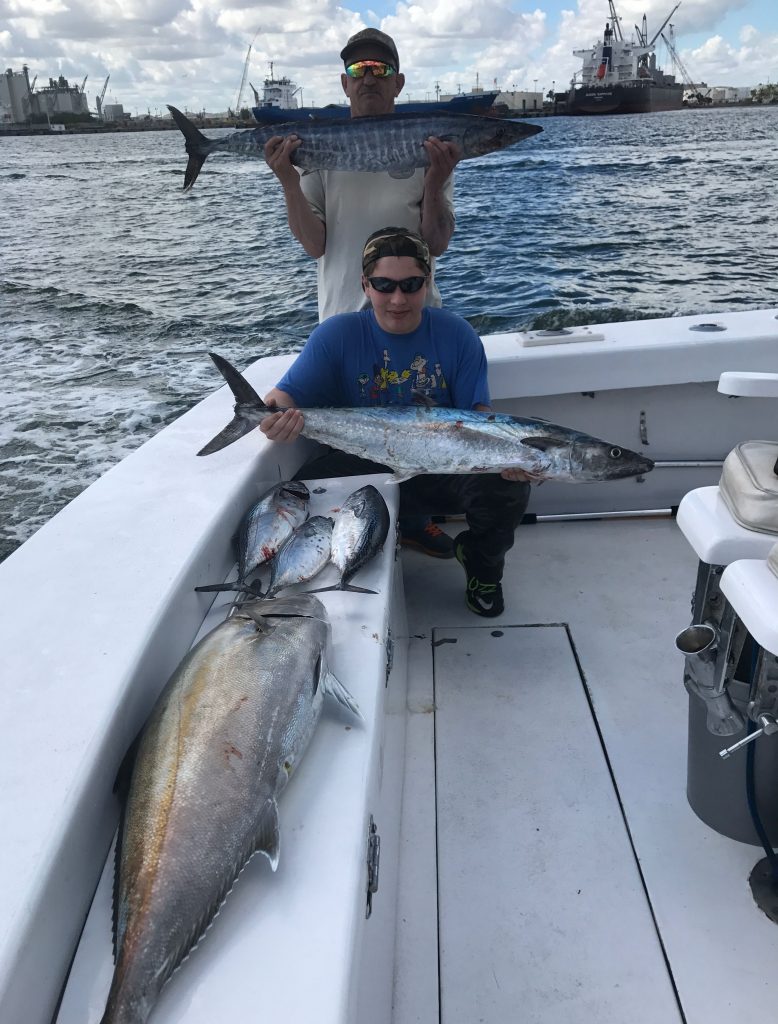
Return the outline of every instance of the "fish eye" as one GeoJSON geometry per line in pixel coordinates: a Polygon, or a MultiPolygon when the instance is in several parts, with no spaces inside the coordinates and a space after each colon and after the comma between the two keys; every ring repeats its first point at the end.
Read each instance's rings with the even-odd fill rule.
{"type": "Polygon", "coordinates": [[[610,449],[608,454],[611,459],[617,459],[621,458],[623,453],[621,448],[614,447],[610,449]]]}

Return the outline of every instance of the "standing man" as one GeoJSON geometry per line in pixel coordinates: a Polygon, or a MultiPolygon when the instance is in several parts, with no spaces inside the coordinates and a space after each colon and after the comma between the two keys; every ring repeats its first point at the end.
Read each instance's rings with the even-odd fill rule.
{"type": "MultiPolygon", "coordinates": [[[[401,227],[387,227],[371,234],[361,252],[361,286],[371,305],[363,310],[331,317],[314,330],[298,358],[265,398],[265,403],[286,410],[264,418],[260,428],[272,442],[291,442],[298,437],[305,423],[301,408],[413,404],[415,392],[422,391],[434,404],[486,412],[490,411],[485,354],[481,340],[463,317],[426,305],[431,269],[430,250],[421,237],[401,227]]],[[[499,474],[422,474],[400,484],[400,517],[465,512],[468,526],[454,541],[455,554],[466,572],[466,603],[474,613],[491,618],[504,610],[501,582],[505,558],[529,500],[529,476],[519,469],[508,469],[499,474]]],[[[297,473],[298,478],[309,479],[376,473],[388,468],[332,448],[308,461],[297,473]]]]}
{"type": "MultiPolygon", "coordinates": [[[[283,186],[290,229],[308,254],[318,260],[318,305],[320,322],[332,315],[364,308],[368,302],[360,286],[359,250],[366,234],[386,224],[398,224],[422,235],[433,257],[445,252],[455,227],[452,173],[460,155],[456,145],[431,137],[424,144],[430,159],[429,168],[419,168],[407,179],[392,178],[388,173],[329,171],[316,171],[301,177],[289,158],[302,141],[295,135],[271,137],[265,148],[266,161],[283,186]]],[[[391,37],[372,27],[353,34],[340,54],[346,68],[340,80],[350,103],[351,118],[391,114],[395,112],[395,100],[405,84],[396,47],[391,37]]],[[[440,294],[434,284],[434,267],[428,295],[429,305],[441,306],[440,294]]]]}
{"type": "MultiPolygon", "coordinates": [[[[445,252],[455,227],[453,204],[453,171],[460,155],[456,145],[431,137],[424,144],[430,160],[428,168],[418,168],[409,179],[396,179],[387,173],[318,171],[301,176],[289,158],[302,141],[294,134],[269,138],[265,148],[266,161],[283,186],[290,230],[310,256],[317,259],[319,320],[364,308],[370,303],[360,284],[361,270],[359,255],[366,234],[390,223],[420,234],[433,258],[445,252]]],[[[377,29],[367,28],[350,37],[340,54],[345,70],[341,77],[342,88],[349,99],[351,118],[392,114],[405,81],[394,39],[377,29]]],[[[414,516],[401,520],[401,542],[435,557],[450,558],[455,554],[450,538],[428,517],[414,516]]],[[[434,281],[434,260],[430,260],[429,280],[425,289],[425,300],[430,306],[441,307],[441,298],[434,281]]]]}

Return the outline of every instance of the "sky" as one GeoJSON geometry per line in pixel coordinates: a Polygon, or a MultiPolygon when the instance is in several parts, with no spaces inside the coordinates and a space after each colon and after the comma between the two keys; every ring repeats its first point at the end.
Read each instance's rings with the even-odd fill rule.
{"type": "MultiPolygon", "coordinates": [[[[25,63],[40,85],[61,74],[78,86],[88,74],[86,92],[91,110],[110,73],[105,102],[120,102],[129,113],[162,113],[167,102],[190,111],[220,112],[235,107],[250,45],[248,78],[260,91],[272,60],[275,75],[286,75],[300,87],[303,105],[339,102],[343,99],[339,76],[342,68],[338,55],[349,35],[367,26],[379,27],[395,38],[406,78],[405,95],[415,99],[435,98],[436,82],[442,93],[468,91],[475,85],[524,90],[563,90],[582,63],[571,51],[591,47],[601,35],[608,14],[608,0],[545,0],[534,6],[531,0],[397,0],[352,0],[343,6],[333,0],[275,0],[271,3],[253,3],[249,0],[0,0],[0,63],[19,72],[25,63]]],[[[684,0],[671,18],[677,51],[693,80],[711,85],[753,86],[778,80],[778,4],[773,0],[684,0]]],[[[614,0],[626,37],[646,13],[650,35],[658,30],[676,0],[614,0]]],[[[657,51],[659,65],[671,73],[670,59],[663,46],[657,51]]],[[[246,84],[242,105],[250,105],[251,91],[246,84]]]]}

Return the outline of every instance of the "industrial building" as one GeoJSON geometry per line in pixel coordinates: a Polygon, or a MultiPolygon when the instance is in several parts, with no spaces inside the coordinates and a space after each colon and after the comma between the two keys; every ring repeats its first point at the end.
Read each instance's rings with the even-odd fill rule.
{"type": "Polygon", "coordinates": [[[69,115],[79,117],[89,117],[88,103],[85,91],[86,76],[81,85],[71,86],[66,78],[60,75],[57,79],[49,78],[49,84],[35,91],[37,76],[30,82],[28,66],[24,65],[20,74],[9,68],[0,77],[0,123],[7,125],[27,123],[32,120],[59,115],[69,115]]]}

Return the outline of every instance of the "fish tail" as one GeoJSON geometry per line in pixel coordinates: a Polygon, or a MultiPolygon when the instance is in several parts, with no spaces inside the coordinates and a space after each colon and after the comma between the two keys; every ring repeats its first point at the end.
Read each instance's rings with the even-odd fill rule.
{"type": "Polygon", "coordinates": [[[209,355],[229,386],[236,400],[235,415],[231,422],[198,452],[199,456],[209,455],[224,448],[248,433],[256,426],[256,422],[243,414],[240,407],[245,406],[252,408],[261,413],[270,411],[244,376],[224,358],[212,351],[209,355]]]}
{"type": "Polygon", "coordinates": [[[211,351],[209,355],[229,386],[236,400],[243,404],[252,404],[266,412],[267,408],[255,390],[242,374],[223,357],[211,351]]]}
{"type": "Polygon", "coordinates": [[[184,191],[190,191],[211,149],[211,141],[204,135],[199,130],[183,113],[173,106],[167,105],[175,123],[185,136],[186,149],[189,159],[185,170],[184,191]]]}
{"type": "Polygon", "coordinates": [[[363,588],[350,584],[335,584],[330,586],[307,591],[304,593],[312,594],[336,591],[343,591],[366,594],[376,595],[378,592],[374,590],[363,588]]]}
{"type": "Polygon", "coordinates": [[[263,595],[261,588],[257,582],[250,584],[240,581],[236,581],[231,583],[227,583],[198,586],[194,588],[195,592],[204,592],[209,593],[230,591],[248,594],[261,599],[263,595]]]}

